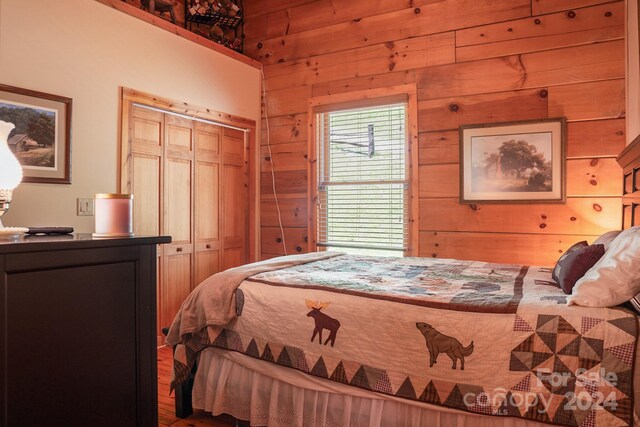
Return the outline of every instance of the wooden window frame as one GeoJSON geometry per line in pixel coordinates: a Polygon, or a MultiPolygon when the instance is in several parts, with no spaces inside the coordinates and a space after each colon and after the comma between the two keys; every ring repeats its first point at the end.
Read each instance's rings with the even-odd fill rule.
{"type": "Polygon", "coordinates": [[[316,215],[318,198],[317,183],[317,133],[316,114],[318,113],[384,105],[401,101],[406,103],[406,128],[407,154],[406,177],[409,182],[408,197],[408,249],[404,252],[404,256],[419,256],[419,206],[418,125],[417,87],[414,83],[389,87],[314,97],[310,98],[308,104],[308,117],[310,129],[308,140],[308,152],[309,164],[307,172],[308,190],[308,251],[312,252],[319,250],[316,242],[317,234],[317,220],[316,215]]]}

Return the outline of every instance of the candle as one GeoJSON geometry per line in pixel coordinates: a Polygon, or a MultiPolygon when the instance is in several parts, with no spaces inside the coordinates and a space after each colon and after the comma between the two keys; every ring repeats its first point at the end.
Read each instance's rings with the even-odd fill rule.
{"type": "Polygon", "coordinates": [[[130,237],[134,235],[133,230],[133,194],[122,194],[100,193],[95,195],[95,230],[94,237],[130,237]]]}

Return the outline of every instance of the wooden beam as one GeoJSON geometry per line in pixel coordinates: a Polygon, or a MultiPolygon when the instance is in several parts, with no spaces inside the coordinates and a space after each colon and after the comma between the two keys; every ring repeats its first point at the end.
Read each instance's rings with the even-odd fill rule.
{"type": "Polygon", "coordinates": [[[193,42],[258,69],[261,69],[261,63],[240,53],[228,48],[213,41],[205,38],[145,11],[120,0],[95,0],[101,3],[141,20],[193,42]]]}

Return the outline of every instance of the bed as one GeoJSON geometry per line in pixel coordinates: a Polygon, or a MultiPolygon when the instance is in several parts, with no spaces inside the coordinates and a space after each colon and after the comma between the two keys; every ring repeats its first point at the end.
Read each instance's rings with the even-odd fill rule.
{"type": "MultiPolygon", "coordinates": [[[[638,355],[638,318],[630,303],[604,308],[569,304],[602,297],[597,280],[589,282],[590,268],[571,296],[558,287],[551,268],[429,258],[390,259],[322,252],[278,258],[228,270],[205,280],[186,300],[169,332],[167,343],[174,347],[174,379],[177,415],[188,416],[192,406],[217,414],[225,412],[256,425],[283,426],[419,426],[446,425],[529,426],[542,425],[609,426],[638,425],[640,389],[635,373],[638,355]]],[[[640,167],[640,143],[634,142],[618,158],[624,170],[623,223],[626,230],[615,239],[594,267],[604,284],[608,261],[627,262],[626,272],[636,284],[639,277],[628,248],[640,242],[636,172],[640,167]]],[[[614,283],[622,282],[614,270],[614,283]]]]}

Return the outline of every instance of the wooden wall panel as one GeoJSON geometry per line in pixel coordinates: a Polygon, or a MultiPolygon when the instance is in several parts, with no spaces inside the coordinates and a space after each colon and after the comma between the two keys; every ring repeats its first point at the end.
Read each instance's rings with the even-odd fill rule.
{"type": "MultiPolygon", "coordinates": [[[[415,7],[336,24],[303,32],[260,41],[255,45],[246,46],[246,54],[267,64],[271,64],[319,55],[340,50],[348,50],[390,41],[406,39],[429,34],[434,34],[458,29],[529,16],[531,9],[530,0],[497,0],[490,2],[479,2],[475,0],[447,0],[428,3],[415,7]]],[[[248,20],[245,26],[249,27],[252,21],[248,20]]]]}
{"type": "Polygon", "coordinates": [[[607,3],[607,0],[532,0],[532,9],[533,15],[537,15],[560,11],[567,11],[574,8],[578,8],[605,3],[607,3]]]}
{"type": "Polygon", "coordinates": [[[621,179],[611,179],[611,177],[618,177],[622,175],[622,170],[615,160],[615,158],[596,158],[592,159],[575,159],[567,161],[567,196],[574,196],[598,195],[603,196],[620,196],[622,193],[622,188],[621,179]]]}
{"type": "Polygon", "coordinates": [[[574,157],[603,156],[616,157],[625,147],[625,119],[613,119],[608,120],[573,122],[568,124],[568,131],[567,156],[570,158],[574,157]]]}
{"type": "Polygon", "coordinates": [[[311,86],[300,86],[298,87],[291,87],[284,89],[272,91],[269,91],[267,97],[266,106],[263,105],[263,109],[266,107],[269,116],[272,117],[294,114],[306,111],[307,107],[307,101],[311,94],[311,86]]]}
{"type": "Polygon", "coordinates": [[[556,117],[565,116],[569,120],[589,120],[609,118],[620,118],[625,116],[625,79],[616,79],[607,81],[593,82],[571,85],[557,86],[549,89],[549,117],[556,117]]]}
{"type": "MultiPolygon", "coordinates": [[[[304,193],[302,196],[297,198],[289,198],[279,197],[279,201],[280,211],[283,227],[306,227],[307,223],[307,200],[304,193]]],[[[263,192],[261,204],[261,224],[263,227],[268,226],[279,226],[278,215],[273,197],[269,197],[267,193],[263,192]]]]}
{"type": "Polygon", "coordinates": [[[265,66],[266,85],[271,90],[283,89],[287,87],[309,85],[341,79],[345,79],[363,76],[383,74],[389,72],[424,68],[430,66],[449,64],[455,62],[455,36],[453,32],[426,36],[394,42],[383,43],[354,50],[337,52],[314,57],[312,61],[304,60],[291,61],[273,65],[265,66]]]}
{"type": "MultiPolygon", "coordinates": [[[[252,25],[247,27],[245,31],[247,43],[252,44],[261,39],[278,37],[305,31],[312,29],[325,27],[333,24],[362,18],[383,13],[396,11],[408,7],[412,7],[414,2],[410,0],[376,0],[376,7],[372,8],[370,2],[362,2],[344,1],[338,2],[330,0],[314,0],[301,5],[296,5],[279,10],[271,10],[266,14],[257,16],[251,20],[252,25]]],[[[247,4],[246,11],[253,11],[252,7],[247,4]]]]}
{"type": "MultiPolygon", "coordinates": [[[[261,232],[261,236],[262,252],[266,254],[285,255],[282,233],[279,227],[262,227],[261,232]]],[[[284,243],[286,243],[287,254],[290,255],[303,252],[303,249],[307,247],[307,228],[284,228],[284,243]]]]}
{"type": "Polygon", "coordinates": [[[624,78],[625,67],[624,56],[624,40],[615,41],[516,55],[428,68],[421,70],[418,77],[419,89],[418,95],[420,99],[429,99],[446,97],[453,93],[460,95],[468,95],[506,91],[515,89],[530,88],[587,82],[607,79],[624,78]]]}
{"type": "Polygon", "coordinates": [[[261,146],[261,170],[264,172],[270,172],[272,167],[276,171],[292,171],[301,170],[306,172],[307,162],[307,143],[306,142],[296,142],[272,145],[271,150],[266,146],[261,146]]]}
{"type": "Polygon", "coordinates": [[[261,144],[266,145],[268,140],[273,145],[281,143],[300,142],[307,142],[308,126],[307,114],[305,113],[296,114],[281,116],[270,118],[268,126],[265,119],[262,120],[261,144]]]}
{"type": "Polygon", "coordinates": [[[419,134],[419,165],[431,164],[459,163],[459,136],[458,131],[443,131],[441,132],[429,132],[419,134]]]}
{"type": "Polygon", "coordinates": [[[548,107],[547,90],[526,90],[457,97],[453,97],[422,101],[418,102],[419,118],[419,131],[423,132],[439,130],[457,130],[460,125],[470,124],[491,123],[518,120],[542,119],[548,117],[548,107]]]}
{"type": "Polygon", "coordinates": [[[559,12],[542,17],[532,17],[471,28],[458,31],[456,35],[456,57],[458,61],[469,61],[512,54],[553,49],[608,40],[620,39],[624,38],[624,6],[623,1],[611,4],[606,4],[575,11],[575,15],[570,15],[564,12],[559,12]]]}
{"type": "Polygon", "coordinates": [[[503,263],[512,263],[528,265],[552,266],[563,252],[576,242],[581,240],[594,241],[597,236],[580,234],[546,235],[539,235],[504,233],[481,233],[420,231],[420,256],[431,257],[464,259],[503,263]]]}
{"type": "Polygon", "coordinates": [[[265,258],[285,253],[277,239],[281,233],[272,190],[271,166],[274,170],[288,253],[307,237],[307,143],[309,124],[307,114],[309,97],[412,84],[418,87],[420,255],[548,265],[554,263],[560,253],[578,239],[591,240],[603,231],[620,226],[620,170],[614,159],[624,146],[624,2],[596,0],[499,0],[488,2],[469,0],[395,0],[334,2],[330,0],[256,0],[247,5],[246,25],[249,55],[265,64],[267,96],[262,107],[268,110],[272,161],[266,160],[266,121],[262,122],[262,251],[265,258]],[[567,117],[567,203],[501,203],[468,205],[459,203],[459,125],[544,119],[554,117],[567,117]]]}
{"type": "Polygon", "coordinates": [[[616,227],[621,215],[621,204],[619,198],[581,197],[583,198],[569,198],[566,204],[533,204],[480,204],[474,205],[460,204],[457,199],[421,199],[420,229],[453,231],[532,234],[558,235],[583,233],[587,228],[591,234],[601,234],[616,227]]]}
{"type": "Polygon", "coordinates": [[[395,72],[372,76],[358,77],[347,79],[341,79],[324,83],[314,84],[312,87],[312,96],[317,96],[337,94],[347,92],[381,88],[416,83],[417,75],[417,70],[408,70],[404,71],[395,72]]]}
{"type": "MultiPolygon", "coordinates": [[[[306,193],[307,189],[307,170],[295,170],[293,171],[282,171],[274,175],[277,194],[295,194],[306,193]]],[[[268,194],[273,192],[273,183],[272,174],[269,172],[262,172],[261,177],[261,194],[268,194]]]]}

